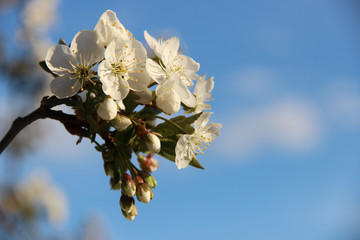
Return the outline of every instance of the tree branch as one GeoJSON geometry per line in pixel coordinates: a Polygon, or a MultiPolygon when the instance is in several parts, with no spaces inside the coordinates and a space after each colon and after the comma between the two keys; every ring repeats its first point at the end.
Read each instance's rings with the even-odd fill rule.
{"type": "Polygon", "coordinates": [[[0,142],[0,155],[17,135],[20,131],[33,122],[39,119],[43,119],[48,118],[61,122],[70,134],[79,136],[83,136],[84,131],[88,129],[88,123],[84,121],[79,120],[75,115],[66,114],[61,111],[57,111],[51,110],[49,106],[42,105],[31,113],[24,117],[19,117],[13,121],[12,125],[7,133],[0,142]]]}

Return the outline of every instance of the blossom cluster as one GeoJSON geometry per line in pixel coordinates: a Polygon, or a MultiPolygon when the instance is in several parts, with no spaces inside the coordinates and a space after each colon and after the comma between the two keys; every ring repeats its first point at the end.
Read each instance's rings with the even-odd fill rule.
{"type": "Polygon", "coordinates": [[[149,56],[143,44],[135,38],[131,32],[122,25],[113,11],[107,10],[101,17],[93,30],[83,30],[77,33],[69,46],[62,40],[48,50],[45,60],[45,68],[55,76],[50,85],[51,91],[58,99],[75,110],[76,118],[86,123],[80,134],[80,139],[87,137],[97,144],[96,149],[102,153],[106,175],[110,176],[111,189],[121,189],[122,193],[120,204],[123,215],[132,221],[138,213],[134,201],[135,194],[139,202],[148,203],[153,196],[153,189],[157,184],[155,179],[150,173],[157,169],[158,163],[153,157],[155,153],[174,162],[179,169],[184,168],[190,165],[203,168],[197,160],[197,155],[203,152],[220,132],[221,124],[208,122],[212,113],[209,102],[212,98],[212,92],[214,85],[213,77],[198,76],[199,63],[179,51],[180,41],[176,36],[165,40],[161,39],[157,40],[146,31],[143,34],[153,56],[149,56]],[[132,163],[131,158],[133,154],[137,156],[140,170],[132,163]],[[96,140],[97,135],[103,138],[104,143],[100,144],[96,140]],[[162,119],[161,123],[156,123],[155,119],[162,119]],[[185,115],[178,114],[182,108],[185,115]],[[169,119],[172,114],[178,115],[169,119]]]}

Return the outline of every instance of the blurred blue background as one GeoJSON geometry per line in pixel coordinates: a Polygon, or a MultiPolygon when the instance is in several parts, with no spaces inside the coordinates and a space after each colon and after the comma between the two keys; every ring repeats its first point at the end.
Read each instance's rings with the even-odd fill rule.
{"type": "MultiPolygon", "coordinates": [[[[158,183],[153,200],[147,205],[138,203],[138,215],[132,223],[123,218],[118,203],[121,192],[111,191],[103,169],[101,156],[87,140],[75,147],[77,138],[66,133],[60,124],[46,120],[37,123],[40,127],[47,126],[43,138],[33,138],[37,148],[25,154],[20,176],[40,167],[48,169],[56,183],[65,190],[69,204],[69,220],[54,231],[62,232],[71,231],[84,219],[93,214],[99,216],[112,239],[212,239],[341,240],[360,239],[360,15],[360,2],[355,0],[305,0],[189,1],[80,1],[60,0],[56,12],[57,18],[48,35],[54,45],[60,36],[69,43],[79,30],[93,29],[102,13],[108,9],[115,11],[121,22],[146,46],[143,35],[144,30],[157,37],[179,36],[184,53],[200,63],[199,73],[214,77],[215,82],[212,121],[224,124],[221,135],[199,159],[206,171],[188,168],[179,171],[173,163],[158,157],[160,167],[154,174],[158,183]]],[[[0,14],[1,29],[6,29],[5,39],[13,43],[18,17],[14,8],[8,8],[0,14]]],[[[3,133],[16,115],[31,112],[13,113],[8,101],[2,100],[0,116],[12,115],[0,125],[3,133]]],[[[4,100],[10,97],[3,83],[0,90],[4,100]]],[[[4,161],[0,161],[0,176],[6,176],[4,161]]],[[[5,153],[1,158],[11,158],[5,153]]]]}

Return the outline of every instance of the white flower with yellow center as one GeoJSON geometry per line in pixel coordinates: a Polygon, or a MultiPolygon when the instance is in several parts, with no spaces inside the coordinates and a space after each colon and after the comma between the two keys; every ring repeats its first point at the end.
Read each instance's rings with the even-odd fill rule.
{"type": "Polygon", "coordinates": [[[200,77],[199,78],[195,86],[193,94],[195,95],[196,101],[196,105],[192,113],[196,114],[201,112],[204,110],[211,110],[211,106],[207,103],[211,100],[212,93],[210,92],[213,90],[214,84],[213,77],[211,77],[206,80],[205,79],[206,75],[205,74],[200,77]]]}
{"type": "Polygon", "coordinates": [[[112,40],[119,37],[124,40],[132,39],[133,38],[131,33],[124,27],[116,16],[116,13],[110,10],[108,10],[103,13],[95,27],[94,31],[98,34],[99,38],[99,43],[103,45],[105,47],[107,47],[112,40]]]}
{"type": "Polygon", "coordinates": [[[169,114],[175,113],[179,111],[181,106],[181,102],[182,102],[189,107],[195,107],[196,103],[195,97],[189,90],[182,80],[176,75],[173,72],[170,77],[159,84],[156,89],[156,105],[162,110],[166,113],[169,114]]]}
{"type": "Polygon", "coordinates": [[[145,62],[147,54],[145,49],[141,43],[136,40],[124,40],[120,38],[117,38],[110,42],[105,51],[105,60],[99,64],[98,72],[102,86],[104,92],[116,100],[123,100],[128,94],[130,90],[137,92],[141,92],[146,90],[150,80],[145,68],[145,62]]]}
{"type": "Polygon", "coordinates": [[[66,98],[75,95],[78,91],[83,89],[84,85],[93,78],[94,72],[92,69],[103,57],[104,49],[102,46],[97,44],[98,40],[97,34],[93,31],[86,31],[84,30],[77,33],[72,42],[70,47],[60,44],[54,46],[49,49],[46,56],[45,61],[49,69],[58,76],[51,82],[50,87],[52,93],[59,98],[66,98]]]}
{"type": "Polygon", "coordinates": [[[192,159],[196,159],[196,155],[200,152],[202,154],[204,149],[206,150],[208,146],[214,139],[216,137],[220,134],[220,130],[222,125],[218,123],[214,123],[208,124],[211,113],[207,112],[201,115],[194,123],[194,134],[189,134],[181,135],[176,145],[175,152],[176,156],[175,157],[175,162],[178,168],[179,169],[187,167],[192,159]]]}
{"type": "Polygon", "coordinates": [[[187,86],[193,86],[193,80],[197,80],[199,76],[195,73],[200,69],[200,65],[191,58],[182,54],[178,51],[179,49],[179,40],[177,37],[173,37],[165,41],[161,39],[158,41],[150,35],[145,30],[144,35],[146,40],[148,44],[152,49],[158,58],[161,60],[160,65],[156,62],[151,59],[147,59],[147,66],[146,66],[150,76],[159,83],[169,77],[171,73],[176,73],[185,84],[187,86]]]}

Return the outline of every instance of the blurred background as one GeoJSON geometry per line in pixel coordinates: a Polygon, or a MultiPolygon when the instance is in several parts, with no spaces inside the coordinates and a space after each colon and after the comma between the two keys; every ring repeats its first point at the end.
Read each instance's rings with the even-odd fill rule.
{"type": "Polygon", "coordinates": [[[42,72],[37,62],[44,59],[47,49],[61,38],[70,43],[77,32],[84,29],[93,29],[102,13],[108,9],[115,11],[121,22],[145,45],[143,30],[156,37],[179,36],[183,53],[201,63],[199,74],[214,76],[215,83],[212,121],[224,124],[221,134],[199,160],[206,170],[187,168],[179,171],[173,163],[158,157],[160,168],[153,174],[159,184],[149,205],[137,204],[139,214],[132,223],[123,218],[118,204],[120,193],[111,190],[103,170],[102,157],[86,139],[76,147],[77,137],[69,135],[60,124],[51,120],[40,120],[25,129],[0,157],[0,239],[68,239],[200,239],[353,240],[360,239],[360,17],[360,0],[305,0],[183,1],[125,1],[15,0],[0,0],[0,134],[4,135],[14,118],[28,114],[39,105],[40,98],[49,93],[50,76],[42,72]],[[34,192],[46,197],[34,197],[34,192]]]}

